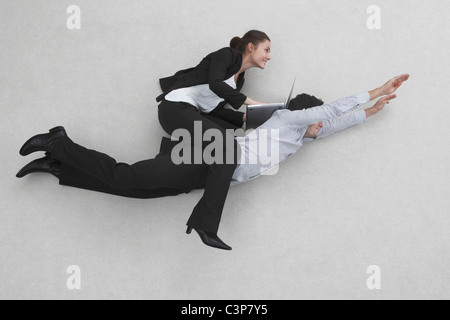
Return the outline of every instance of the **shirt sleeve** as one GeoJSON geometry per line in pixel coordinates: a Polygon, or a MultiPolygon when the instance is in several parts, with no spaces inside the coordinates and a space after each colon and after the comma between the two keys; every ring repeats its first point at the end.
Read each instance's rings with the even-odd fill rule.
{"type": "Polygon", "coordinates": [[[319,132],[317,138],[324,138],[328,136],[358,124],[364,123],[366,120],[366,114],[364,110],[359,111],[347,114],[327,120],[323,122],[323,126],[319,132]]]}
{"type": "Polygon", "coordinates": [[[224,82],[226,73],[227,73],[228,69],[233,62],[233,55],[230,48],[226,48],[219,51],[212,55],[210,64],[208,81],[209,87],[215,94],[221,98],[225,99],[233,108],[238,109],[242,106],[247,98],[246,96],[230,86],[224,82]]]}
{"type": "Polygon", "coordinates": [[[234,125],[238,128],[242,128],[243,124],[243,119],[244,113],[238,111],[234,111],[229,109],[225,109],[224,107],[218,107],[208,114],[210,115],[226,121],[234,125]]]}
{"type": "Polygon", "coordinates": [[[362,105],[370,101],[370,96],[368,92],[365,92],[360,94],[340,99],[324,105],[303,110],[289,112],[285,112],[281,114],[284,124],[306,126],[316,123],[339,117],[356,109],[362,105]]]}

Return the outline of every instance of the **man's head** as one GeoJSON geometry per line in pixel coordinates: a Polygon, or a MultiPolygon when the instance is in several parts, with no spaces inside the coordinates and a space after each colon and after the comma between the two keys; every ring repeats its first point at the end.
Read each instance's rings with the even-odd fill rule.
{"type": "Polygon", "coordinates": [[[308,109],[314,107],[323,105],[324,103],[323,101],[319,99],[314,96],[308,94],[302,93],[295,98],[291,100],[288,106],[288,109],[292,111],[308,109]]]}
{"type": "MultiPolygon", "coordinates": [[[[324,105],[324,102],[314,96],[303,93],[304,94],[297,95],[297,97],[291,100],[289,104],[288,109],[292,111],[303,110],[318,106],[324,105]]],[[[316,139],[320,130],[321,130],[323,126],[323,122],[319,122],[321,123],[316,123],[309,126],[304,136],[305,138],[309,138],[316,139]]]]}

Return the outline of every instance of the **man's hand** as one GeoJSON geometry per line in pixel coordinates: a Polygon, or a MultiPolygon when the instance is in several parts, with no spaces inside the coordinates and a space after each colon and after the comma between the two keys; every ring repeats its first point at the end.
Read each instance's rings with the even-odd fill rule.
{"type": "Polygon", "coordinates": [[[397,97],[395,94],[393,94],[384,97],[378,100],[376,104],[370,108],[369,108],[365,110],[366,114],[366,118],[367,118],[374,115],[380,111],[384,108],[386,104],[389,104],[389,102],[397,97]]]}
{"type": "Polygon", "coordinates": [[[397,90],[403,83],[404,82],[408,80],[410,76],[409,74],[402,74],[392,79],[387,82],[382,86],[369,92],[370,96],[370,101],[372,101],[378,98],[386,95],[395,93],[397,90]]]}
{"type": "Polygon", "coordinates": [[[408,80],[410,76],[409,74],[402,74],[392,79],[385,84],[381,87],[381,94],[384,95],[392,94],[396,92],[396,91],[403,83],[404,82],[408,80]]]}

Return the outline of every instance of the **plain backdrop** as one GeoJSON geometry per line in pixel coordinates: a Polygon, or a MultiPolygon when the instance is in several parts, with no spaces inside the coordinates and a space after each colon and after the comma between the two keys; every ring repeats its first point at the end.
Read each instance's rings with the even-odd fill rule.
{"type": "Polygon", "coordinates": [[[0,0],[0,104],[1,108],[0,225],[0,299],[446,299],[450,298],[449,135],[450,100],[448,95],[450,20],[450,3],[445,0],[343,0],[339,1],[309,0],[234,0],[222,1],[200,0],[185,1],[177,0],[61,0],[0,0]],[[398,92],[398,98],[365,124],[307,145],[283,164],[278,174],[231,188],[218,235],[234,249],[228,253],[204,246],[196,234],[185,235],[185,223],[203,192],[153,200],[135,200],[61,186],[54,176],[36,173],[21,180],[14,177],[19,169],[42,153],[23,158],[17,153],[27,138],[61,124],[78,144],[107,153],[120,162],[132,163],[156,156],[163,131],[158,123],[156,98],[160,93],[158,79],[196,65],[205,55],[228,45],[231,38],[256,28],[267,33],[272,41],[272,58],[265,70],[249,69],[242,92],[258,101],[273,102],[284,100],[293,77],[297,76],[295,94],[306,92],[328,101],[376,88],[400,73],[411,73],[411,78],[398,92]],[[77,4],[81,10],[81,30],[69,30],[66,25],[68,6],[77,4]],[[66,269],[73,264],[81,268],[81,290],[68,290],[66,269]],[[367,289],[367,267],[374,265],[381,269],[381,290],[367,289]],[[366,26],[370,4],[381,8],[381,30],[371,30],[366,26]]]}

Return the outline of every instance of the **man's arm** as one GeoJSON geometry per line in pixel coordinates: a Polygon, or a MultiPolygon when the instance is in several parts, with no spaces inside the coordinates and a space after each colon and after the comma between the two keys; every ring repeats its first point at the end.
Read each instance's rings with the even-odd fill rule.
{"type": "Polygon", "coordinates": [[[397,91],[397,90],[403,83],[409,79],[410,75],[408,74],[402,74],[392,79],[387,82],[382,86],[369,92],[370,98],[370,102],[380,97],[384,97],[378,101],[374,106],[365,110],[367,118],[374,115],[383,109],[386,104],[389,104],[390,100],[395,99],[397,96],[393,94],[397,91]]]}
{"type": "MultiPolygon", "coordinates": [[[[393,94],[403,83],[409,79],[410,75],[408,74],[402,74],[390,80],[380,87],[370,91],[354,96],[347,97],[328,104],[304,110],[295,111],[281,114],[284,122],[289,125],[302,125],[304,126],[332,119],[335,117],[339,117],[356,109],[361,105],[374,100],[382,96],[393,94]]],[[[393,98],[384,97],[378,107],[385,101],[380,110],[393,98]]],[[[372,110],[368,111],[367,116],[371,116],[377,112],[375,107],[372,110]]]]}
{"type": "Polygon", "coordinates": [[[367,120],[366,119],[376,114],[384,108],[386,104],[389,104],[389,102],[397,97],[395,94],[393,94],[384,97],[378,100],[376,104],[370,108],[362,110],[341,116],[330,119],[323,122],[323,126],[319,132],[316,138],[323,138],[335,133],[346,129],[352,126],[363,123],[367,120]]]}
{"type": "MultiPolygon", "coordinates": [[[[359,111],[347,114],[327,120],[323,122],[323,126],[317,135],[317,139],[325,138],[333,134],[351,127],[366,122],[367,117],[364,109],[359,111]]],[[[306,142],[311,141],[308,139],[303,140],[306,142]]]]}
{"type": "Polygon", "coordinates": [[[370,100],[370,94],[367,92],[352,96],[351,96],[337,100],[331,103],[325,104],[321,106],[311,108],[304,110],[280,113],[284,123],[288,125],[295,125],[306,126],[324,121],[341,116],[356,109],[370,100]]]}
{"type": "Polygon", "coordinates": [[[408,80],[410,76],[409,74],[403,74],[396,77],[395,77],[384,84],[384,85],[379,88],[369,91],[370,97],[370,101],[372,101],[378,98],[383,96],[392,94],[396,92],[396,91],[403,83],[404,82],[408,80]]]}

